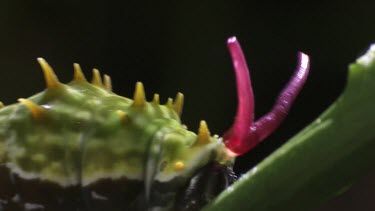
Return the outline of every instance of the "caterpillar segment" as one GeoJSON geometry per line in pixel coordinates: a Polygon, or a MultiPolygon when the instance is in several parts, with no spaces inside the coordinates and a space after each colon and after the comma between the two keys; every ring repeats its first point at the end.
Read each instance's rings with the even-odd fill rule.
{"type": "MultiPolygon", "coordinates": [[[[179,190],[196,171],[212,161],[213,156],[223,150],[224,144],[208,136],[204,129],[199,129],[199,135],[185,129],[180,120],[183,104],[183,93],[177,93],[175,100],[169,98],[166,105],[160,105],[159,95],[155,94],[152,102],[146,102],[144,87],[141,82],[136,82],[133,100],[112,94],[110,77],[105,75],[103,83],[99,71],[94,69],[91,84],[87,81],[79,65],[75,63],[73,80],[67,84],[61,84],[50,65],[43,58],[37,58],[44,72],[47,89],[29,98],[20,98],[18,104],[9,105],[0,111],[0,126],[8,129],[0,131],[0,165],[1,171],[13,176],[20,183],[34,187],[38,184],[44,188],[53,187],[61,192],[68,191],[67,197],[78,196],[80,191],[89,192],[89,205],[82,199],[76,202],[82,210],[93,205],[119,210],[125,207],[136,210],[146,210],[152,206],[167,210],[171,208],[179,190]],[[136,190],[136,198],[130,196],[125,205],[119,205],[125,201],[116,201],[121,194],[128,195],[136,190]],[[155,187],[173,183],[166,195],[158,192],[155,187]],[[122,183],[121,191],[114,196],[105,191],[122,183]],[[154,168],[147,170],[144,164],[152,161],[154,168]],[[158,199],[168,196],[169,200],[160,204],[158,199]],[[141,202],[146,193],[150,194],[145,202],[141,202]],[[148,178],[149,186],[144,186],[145,178],[148,178]],[[204,138],[207,143],[198,145],[204,138]],[[160,149],[155,152],[150,152],[155,148],[160,149]],[[210,143],[205,139],[212,139],[210,143]]],[[[0,199],[6,201],[8,205],[31,203],[43,207],[43,210],[64,210],[73,209],[65,196],[57,196],[50,202],[33,199],[28,192],[16,192],[7,195],[0,191],[0,199]],[[22,202],[13,202],[12,199],[17,194],[22,202]]]]}
{"type": "Polygon", "coordinates": [[[235,181],[236,177],[232,170],[232,166],[236,157],[249,151],[276,129],[285,117],[291,106],[306,80],[309,70],[309,56],[299,52],[299,64],[293,76],[280,95],[271,111],[258,120],[254,122],[254,100],[249,71],[241,48],[236,38],[231,36],[227,43],[231,55],[236,76],[238,99],[237,113],[233,124],[222,138],[217,135],[212,136],[205,121],[201,120],[197,133],[188,130],[180,118],[183,109],[184,97],[182,93],[177,93],[175,99],[169,98],[165,104],[160,104],[160,96],[155,93],[152,102],[147,102],[144,87],[140,81],[136,83],[133,98],[129,99],[112,93],[112,80],[107,74],[102,78],[99,70],[93,68],[92,79],[89,83],[78,63],[73,64],[74,72],[72,82],[65,84],[60,82],[50,65],[42,58],[37,59],[44,73],[47,89],[28,98],[20,98],[18,103],[5,106],[0,102],[0,211],[121,211],[125,210],[144,211],[154,210],[165,211],[191,211],[200,210],[216,196],[235,181]]]}

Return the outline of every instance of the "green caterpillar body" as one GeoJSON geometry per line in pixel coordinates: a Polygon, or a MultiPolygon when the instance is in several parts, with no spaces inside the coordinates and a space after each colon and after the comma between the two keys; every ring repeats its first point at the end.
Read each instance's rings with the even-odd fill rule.
{"type": "MultiPolygon", "coordinates": [[[[20,103],[7,106],[0,109],[0,167],[6,172],[24,182],[30,181],[52,185],[62,189],[92,187],[105,181],[125,181],[142,184],[137,189],[142,189],[143,197],[149,199],[155,195],[153,188],[156,184],[168,184],[169,193],[167,202],[161,205],[145,205],[149,209],[161,210],[173,207],[175,195],[198,170],[214,160],[221,163],[230,161],[223,155],[224,145],[218,137],[211,137],[206,124],[202,120],[198,135],[189,131],[181,123],[179,115],[182,109],[183,95],[179,93],[174,101],[170,98],[166,105],[159,105],[159,97],[156,93],[152,102],[146,102],[143,86],[139,81],[136,85],[134,99],[130,99],[119,96],[112,92],[109,77],[106,76],[103,84],[98,71],[94,70],[92,83],[87,82],[78,65],[76,63],[74,80],[68,84],[59,83],[51,68],[44,60],[38,59],[44,71],[48,89],[27,99],[19,99],[20,103]]],[[[13,194],[7,194],[0,190],[0,199],[4,200],[3,207],[12,203],[18,203],[23,200],[23,209],[27,211],[25,203],[28,203],[41,210],[54,210],[47,205],[35,201],[30,203],[21,198],[15,201],[13,194]]],[[[106,198],[98,192],[94,192],[96,198],[106,198]]],[[[123,188],[127,193],[134,190],[123,188]]],[[[134,209],[140,205],[131,205],[134,209]]],[[[17,187],[13,190],[17,194],[17,187]]]]}
{"type": "Polygon", "coordinates": [[[180,116],[183,105],[183,95],[179,92],[174,100],[169,98],[165,105],[160,105],[159,95],[155,94],[151,102],[146,101],[143,85],[139,81],[136,85],[133,99],[125,98],[112,93],[110,77],[105,75],[103,82],[98,70],[94,69],[92,82],[88,83],[78,64],[74,64],[74,80],[68,84],[61,84],[50,66],[42,58],[38,59],[44,73],[47,86],[46,90],[27,99],[20,99],[18,104],[5,106],[0,103],[0,211],[153,211],[196,211],[201,209],[236,180],[236,176],[232,170],[235,157],[246,153],[276,130],[286,116],[307,78],[309,70],[309,57],[301,51],[298,55],[299,63],[294,74],[279,96],[270,112],[254,122],[254,97],[250,79],[250,74],[242,50],[236,37],[229,37],[227,43],[236,77],[238,103],[237,112],[233,125],[219,138],[216,134],[212,137],[205,121],[201,121],[197,134],[190,131],[181,123],[180,116]]]}

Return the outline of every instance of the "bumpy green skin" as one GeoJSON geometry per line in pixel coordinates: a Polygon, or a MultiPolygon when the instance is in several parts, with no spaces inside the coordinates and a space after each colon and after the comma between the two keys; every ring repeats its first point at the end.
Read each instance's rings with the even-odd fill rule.
{"type": "Polygon", "coordinates": [[[41,106],[44,110],[41,117],[35,118],[27,107],[20,103],[10,105],[0,109],[0,165],[5,165],[14,173],[24,179],[37,179],[58,184],[63,187],[77,185],[88,185],[102,179],[114,179],[125,178],[136,180],[145,181],[147,187],[154,181],[167,182],[177,177],[188,178],[198,169],[213,160],[217,159],[224,148],[220,140],[211,138],[211,142],[203,145],[194,145],[198,135],[185,129],[181,123],[178,114],[167,106],[148,101],[144,106],[134,106],[132,100],[114,94],[99,86],[82,81],[74,81],[68,84],[61,84],[56,88],[46,90],[27,99],[41,106]],[[181,160],[185,165],[184,170],[176,170],[173,165],[181,160]],[[127,114],[128,120],[124,121],[118,114],[119,109],[127,114]]]}

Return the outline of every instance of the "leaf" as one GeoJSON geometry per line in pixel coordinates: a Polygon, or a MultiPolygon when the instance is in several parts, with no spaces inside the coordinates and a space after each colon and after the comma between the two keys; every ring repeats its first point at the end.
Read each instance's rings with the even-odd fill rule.
{"type": "Polygon", "coordinates": [[[349,74],[347,86],[343,93],[320,117],[281,147],[242,177],[239,181],[218,196],[216,200],[203,210],[207,211],[232,210],[251,210],[255,211],[274,210],[307,210],[315,208],[325,201],[345,191],[357,179],[375,169],[375,43],[366,54],[349,66],[349,74]]]}

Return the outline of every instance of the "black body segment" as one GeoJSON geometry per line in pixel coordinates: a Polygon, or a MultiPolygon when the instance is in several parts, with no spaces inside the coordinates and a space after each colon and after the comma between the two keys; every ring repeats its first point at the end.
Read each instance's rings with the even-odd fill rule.
{"type": "Polygon", "coordinates": [[[178,195],[176,203],[176,210],[181,211],[194,211],[199,210],[210,202],[220,193],[228,187],[237,180],[237,176],[235,174],[232,169],[225,165],[216,162],[212,162],[199,170],[191,179],[185,187],[178,195]]]}

